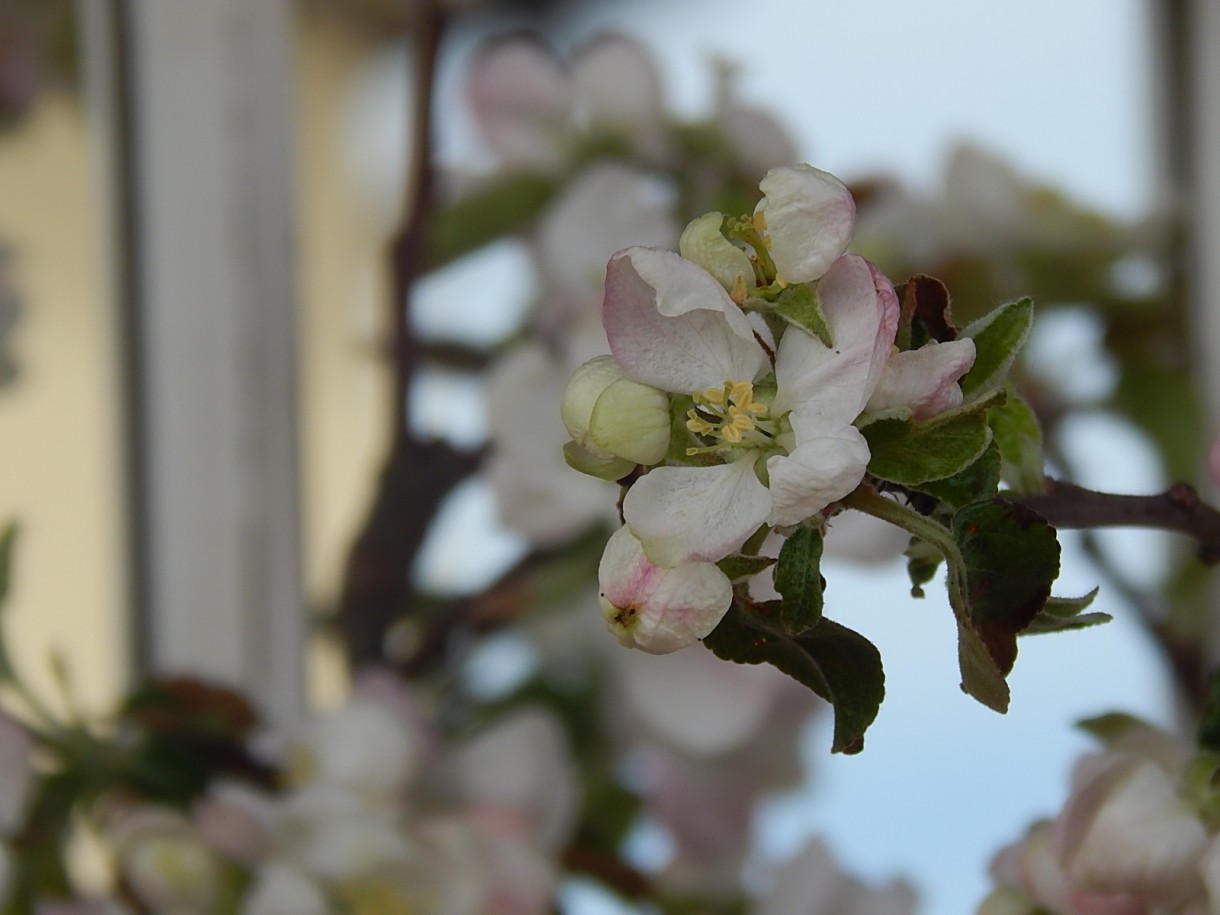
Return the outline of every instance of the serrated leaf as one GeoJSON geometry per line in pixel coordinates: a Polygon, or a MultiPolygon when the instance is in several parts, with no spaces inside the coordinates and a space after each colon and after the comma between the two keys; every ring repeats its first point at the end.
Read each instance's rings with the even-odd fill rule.
{"type": "Polygon", "coordinates": [[[884,676],[879,653],[873,644],[857,633],[825,618],[820,619],[812,629],[799,637],[785,633],[778,621],[779,602],[771,602],[755,609],[746,609],[736,604],[704,642],[719,658],[740,663],[769,663],[812,690],[833,705],[835,719],[832,751],[850,754],[862,751],[864,734],[875,718],[884,696],[884,676]]]}
{"type": "Polygon", "coordinates": [[[814,287],[810,284],[803,283],[785,287],[778,296],[775,309],[778,314],[790,323],[804,330],[819,340],[830,349],[834,347],[831,334],[814,287]]]}
{"type": "Polygon", "coordinates": [[[786,540],[780,552],[775,574],[775,586],[782,598],[781,622],[785,630],[791,635],[800,635],[812,628],[822,617],[824,587],[825,583],[820,573],[820,563],[823,552],[823,539],[820,532],[812,528],[800,528],[786,540]]]}
{"type": "Polygon", "coordinates": [[[961,380],[962,390],[968,401],[1005,385],[1008,372],[1018,353],[1028,337],[1032,325],[1034,309],[1032,299],[1024,298],[1017,301],[1003,305],[968,325],[962,332],[962,336],[972,338],[976,348],[976,357],[973,366],[961,380]]]}
{"type": "Polygon", "coordinates": [[[1005,400],[989,411],[989,423],[1001,457],[1001,479],[1016,493],[1040,492],[1043,487],[1042,435],[1036,415],[1030,406],[1010,385],[1005,400]]]}
{"type": "Polygon", "coordinates": [[[931,481],[946,479],[959,473],[979,459],[991,440],[987,411],[999,398],[978,401],[920,422],[907,419],[881,419],[870,423],[861,429],[870,449],[869,473],[881,479],[907,486],[917,487],[931,481]]]}
{"type": "Polygon", "coordinates": [[[738,554],[734,554],[718,561],[715,565],[734,583],[741,582],[758,574],[775,564],[776,559],[772,557],[738,554]]]}
{"type": "Polygon", "coordinates": [[[969,615],[969,624],[977,633],[1000,673],[1005,675],[1011,670],[1017,654],[1016,636],[1029,626],[1046,605],[1053,583],[1059,572],[1060,549],[1054,528],[1035,512],[1021,505],[1000,500],[971,504],[959,510],[953,518],[952,531],[963,559],[965,576],[965,600],[969,615]]]}
{"type": "Polygon", "coordinates": [[[993,440],[976,461],[952,476],[941,480],[934,480],[921,484],[915,488],[955,508],[995,496],[1000,480],[1001,460],[998,448],[993,440]]]}

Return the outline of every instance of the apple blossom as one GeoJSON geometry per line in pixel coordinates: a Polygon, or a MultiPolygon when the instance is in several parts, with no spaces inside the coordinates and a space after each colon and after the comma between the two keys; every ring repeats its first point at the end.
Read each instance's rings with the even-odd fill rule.
{"type": "Polygon", "coordinates": [[[732,587],[727,577],[711,562],[688,562],[673,568],[660,568],[648,559],[640,542],[625,526],[615,532],[608,541],[598,570],[601,610],[608,627],[623,645],[656,654],[671,652],[692,644],[712,631],[727,611],[732,600],[732,587]]]}
{"type": "Polygon", "coordinates": [[[774,394],[755,384],[772,366],[749,321],[715,279],[694,264],[668,252],[628,248],[609,262],[604,319],[612,352],[627,377],[672,393],[693,395],[687,427],[725,462],[701,466],[659,467],[635,483],[624,500],[624,518],[652,561],[667,568],[689,561],[715,561],[736,550],[761,524],[796,524],[852,491],[862,478],[869,459],[868,444],[853,425],[878,383],[896,330],[899,309],[893,290],[864,259],[848,255],[837,261],[818,289],[835,348],[794,327],[782,337],[776,356],[774,394]]]}
{"type": "Polygon", "coordinates": [[[209,911],[215,897],[218,881],[219,863],[187,820],[169,809],[148,807],[120,812],[113,834],[122,872],[135,895],[153,910],[166,915],[201,915],[209,911]]]}

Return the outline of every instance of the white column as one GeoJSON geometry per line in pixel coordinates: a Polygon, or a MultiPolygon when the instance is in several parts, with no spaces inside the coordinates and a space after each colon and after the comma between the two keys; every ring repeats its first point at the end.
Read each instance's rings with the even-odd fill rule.
{"type": "Polygon", "coordinates": [[[291,720],[301,709],[306,617],[300,568],[294,264],[292,3],[284,0],[119,0],[118,9],[123,70],[116,89],[128,116],[117,147],[127,160],[124,222],[130,265],[130,370],[136,374],[131,408],[135,438],[135,589],[142,612],[142,651],[148,671],[202,675],[242,689],[275,721],[291,720]]]}
{"type": "Polygon", "coordinates": [[[1191,241],[1191,293],[1203,391],[1212,433],[1220,429],[1220,55],[1220,4],[1214,0],[1192,0],[1188,34],[1191,45],[1186,56],[1191,65],[1189,99],[1192,130],[1189,139],[1193,179],[1188,200],[1191,241]]]}

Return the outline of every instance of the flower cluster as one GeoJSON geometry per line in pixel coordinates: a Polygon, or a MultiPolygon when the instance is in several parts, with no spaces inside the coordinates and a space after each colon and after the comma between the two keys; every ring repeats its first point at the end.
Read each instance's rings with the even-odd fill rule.
{"type": "Polygon", "coordinates": [[[578,369],[566,390],[562,413],[571,440],[564,451],[570,465],[590,475],[632,481],[622,503],[624,526],[608,543],[600,568],[602,614],[622,643],[658,654],[676,650],[704,637],[720,622],[732,600],[731,581],[717,564],[770,530],[820,523],[864,480],[872,454],[860,427],[877,418],[925,420],[963,403],[958,380],[974,363],[975,345],[969,337],[897,351],[900,305],[893,286],[869,261],[847,252],[856,212],[848,188],[827,172],[806,165],[771,169],[760,184],[762,198],[750,216],[732,218],[716,212],[693,221],[682,234],[679,254],[652,248],[628,248],[612,257],[607,268],[602,320],[612,355],[591,360],[578,369]]]}
{"type": "MultiPolygon", "coordinates": [[[[177,915],[322,915],[421,911],[458,915],[529,914],[549,909],[559,875],[558,852],[568,840],[577,814],[576,777],[558,721],[541,709],[521,707],[464,740],[443,739],[419,708],[415,695],[390,674],[365,674],[344,706],[309,722],[268,757],[280,784],[259,786],[247,780],[220,777],[185,806],[123,789],[123,778],[109,778],[102,793],[80,811],[98,825],[122,891],[112,899],[25,898],[29,878],[0,857],[0,898],[44,912],[153,912],[177,915]]],[[[0,752],[6,777],[0,793],[0,827],[7,837],[25,828],[32,782],[27,732],[0,717],[0,752]]]]}
{"type": "Polygon", "coordinates": [[[978,908],[979,915],[1147,915],[1156,911],[1199,915],[1220,910],[1220,824],[1215,783],[1220,763],[1212,753],[1194,755],[1171,735],[1124,716],[1109,716],[1091,723],[1089,727],[1109,739],[1103,751],[1081,758],[1075,769],[1069,798],[1057,817],[1034,824],[1023,839],[998,853],[991,868],[996,887],[978,908]]]}

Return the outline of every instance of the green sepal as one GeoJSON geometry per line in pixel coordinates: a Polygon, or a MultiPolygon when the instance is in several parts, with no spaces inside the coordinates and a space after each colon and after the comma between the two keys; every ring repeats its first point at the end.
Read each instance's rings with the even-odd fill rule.
{"type": "Polygon", "coordinates": [[[535,174],[517,173],[464,196],[432,215],[425,238],[423,271],[431,271],[500,238],[520,231],[535,220],[558,191],[560,184],[556,179],[535,174]]]}
{"type": "Polygon", "coordinates": [[[1033,408],[1009,385],[1006,398],[989,412],[989,423],[1001,457],[1001,478],[1015,493],[1040,492],[1043,488],[1044,479],[1041,429],[1033,408]]]}
{"type": "Polygon", "coordinates": [[[1112,615],[1103,612],[1083,613],[1099,593],[1099,588],[1095,588],[1081,597],[1067,598],[1051,596],[1047,601],[1043,609],[1021,634],[1023,635],[1048,633],[1081,629],[1106,623],[1112,620],[1112,615]]]}
{"type": "Polygon", "coordinates": [[[962,332],[962,336],[974,339],[976,354],[973,366],[961,380],[961,388],[968,401],[1005,385],[1007,375],[1020,349],[1027,339],[1032,326],[1034,310],[1032,299],[1025,298],[1000,306],[967,326],[962,332]]]}
{"type": "Polygon", "coordinates": [[[1017,654],[1016,636],[1028,627],[1046,606],[1053,582],[1059,573],[1060,549],[1054,528],[1043,518],[1027,507],[997,499],[965,506],[954,515],[951,528],[964,564],[966,605],[969,610],[969,624],[977,633],[999,672],[1005,676],[1012,668],[1017,654]]]}
{"type": "Polygon", "coordinates": [[[866,425],[861,430],[870,448],[869,473],[881,479],[907,486],[916,487],[931,481],[946,479],[960,473],[981,457],[991,440],[988,419],[988,409],[1002,401],[1004,394],[1001,390],[989,397],[921,421],[894,418],[877,420],[866,425]]]}
{"type": "Polygon", "coordinates": [[[780,551],[775,574],[775,587],[782,598],[781,622],[785,632],[798,637],[813,628],[822,617],[825,581],[820,572],[820,563],[823,552],[823,539],[821,531],[804,526],[788,537],[780,551]]]}
{"type": "Polygon", "coordinates": [[[802,329],[819,340],[827,347],[833,349],[832,336],[813,284],[803,283],[785,287],[778,296],[774,310],[788,322],[802,329]]]}
{"type": "Polygon", "coordinates": [[[742,582],[764,571],[774,565],[777,560],[773,557],[738,554],[733,554],[720,560],[715,565],[734,583],[742,582]]]}
{"type": "Polygon", "coordinates": [[[564,460],[571,468],[585,474],[612,482],[616,482],[631,473],[637,465],[632,461],[611,455],[599,454],[593,452],[570,440],[563,447],[564,460]]]}
{"type": "Polygon", "coordinates": [[[812,690],[833,705],[835,718],[832,751],[853,755],[863,749],[865,731],[875,719],[884,695],[884,676],[880,655],[875,646],[861,635],[824,617],[811,629],[799,637],[787,634],[778,620],[782,610],[779,602],[769,602],[751,609],[735,603],[714,631],[703,641],[719,658],[740,663],[769,663],[812,690]]]}

